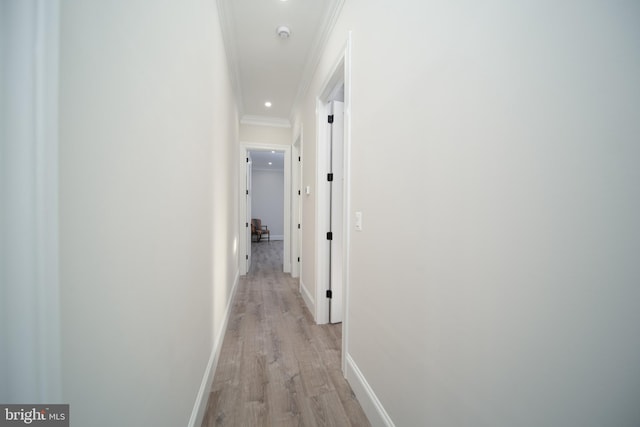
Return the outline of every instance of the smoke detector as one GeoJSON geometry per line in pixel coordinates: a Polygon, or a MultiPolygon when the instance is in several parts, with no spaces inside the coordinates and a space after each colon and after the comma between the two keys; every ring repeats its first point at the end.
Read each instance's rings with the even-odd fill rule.
{"type": "Polygon", "coordinates": [[[285,26],[279,26],[276,31],[276,32],[280,38],[285,39],[289,38],[291,33],[289,28],[285,26]]]}

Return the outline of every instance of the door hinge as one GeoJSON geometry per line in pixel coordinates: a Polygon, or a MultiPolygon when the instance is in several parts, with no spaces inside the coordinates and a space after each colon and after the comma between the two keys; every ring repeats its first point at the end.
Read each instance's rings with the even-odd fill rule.
{"type": "Polygon", "coordinates": [[[327,232],[327,240],[332,240],[333,236],[332,232],[327,232]]]}
{"type": "Polygon", "coordinates": [[[328,173],[327,176],[327,181],[332,182],[333,180],[333,173],[328,173]]]}
{"type": "Polygon", "coordinates": [[[246,162],[248,163],[249,162],[249,158],[247,156],[246,158],[246,162]]]}
{"type": "Polygon", "coordinates": [[[301,156],[298,156],[298,160],[300,163],[301,159],[301,156]]]}
{"type": "Polygon", "coordinates": [[[246,195],[249,195],[249,190],[246,190],[246,195]]]}
{"type": "Polygon", "coordinates": [[[250,259],[249,258],[248,253],[246,256],[246,260],[250,259]]]}
{"type": "Polygon", "coordinates": [[[300,257],[297,257],[297,262],[300,262],[300,257]]]}
{"type": "Polygon", "coordinates": [[[334,121],[334,115],[329,115],[328,118],[328,123],[333,123],[334,121]]]}
{"type": "Polygon", "coordinates": [[[298,224],[297,227],[299,230],[301,228],[301,224],[298,224]]]}
{"type": "Polygon", "coordinates": [[[332,297],[332,290],[327,290],[326,293],[326,297],[331,299],[332,297]]]}
{"type": "Polygon", "coordinates": [[[298,195],[301,195],[301,190],[298,190],[298,195]]]}
{"type": "Polygon", "coordinates": [[[245,227],[248,227],[249,226],[248,221],[246,224],[245,222],[245,227]]]}

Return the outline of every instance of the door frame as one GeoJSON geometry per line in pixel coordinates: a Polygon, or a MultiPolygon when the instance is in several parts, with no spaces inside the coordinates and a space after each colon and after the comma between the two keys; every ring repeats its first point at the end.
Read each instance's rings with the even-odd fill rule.
{"type": "Polygon", "coordinates": [[[342,348],[342,371],[346,372],[346,356],[348,352],[349,318],[349,283],[350,233],[352,221],[351,214],[351,196],[350,192],[351,184],[351,106],[352,68],[351,61],[352,49],[351,32],[349,32],[345,44],[327,75],[316,97],[316,179],[317,199],[315,208],[316,222],[316,290],[315,319],[318,324],[328,323],[329,304],[325,294],[325,284],[327,279],[328,267],[328,251],[324,251],[323,247],[326,241],[326,226],[328,219],[327,201],[320,190],[322,183],[326,181],[326,177],[323,173],[327,159],[323,145],[326,140],[327,134],[326,118],[327,114],[327,102],[331,93],[339,82],[344,82],[344,127],[343,150],[343,228],[342,232],[343,254],[342,289],[343,297],[342,348]]]}
{"type": "Polygon", "coordinates": [[[247,241],[245,232],[249,234],[249,242],[250,240],[250,227],[246,226],[247,209],[246,204],[246,198],[242,197],[245,190],[245,186],[243,182],[246,176],[246,158],[249,151],[254,150],[271,151],[269,150],[281,151],[285,152],[284,167],[284,222],[283,226],[284,238],[283,269],[285,273],[291,273],[291,189],[291,145],[284,145],[254,142],[240,142],[239,157],[239,171],[240,193],[239,219],[238,223],[240,240],[238,259],[241,275],[248,274],[246,262],[242,262],[243,257],[247,254],[247,241]]]}

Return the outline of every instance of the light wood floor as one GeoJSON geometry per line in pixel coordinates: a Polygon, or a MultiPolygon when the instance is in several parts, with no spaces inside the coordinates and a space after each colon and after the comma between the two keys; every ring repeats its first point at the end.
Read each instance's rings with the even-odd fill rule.
{"type": "Polygon", "coordinates": [[[316,325],[298,293],[297,281],[282,272],[282,241],[262,242],[252,245],[253,262],[250,273],[240,279],[214,379],[202,427],[217,426],[370,426],[368,420],[341,372],[341,325],[316,325]]]}

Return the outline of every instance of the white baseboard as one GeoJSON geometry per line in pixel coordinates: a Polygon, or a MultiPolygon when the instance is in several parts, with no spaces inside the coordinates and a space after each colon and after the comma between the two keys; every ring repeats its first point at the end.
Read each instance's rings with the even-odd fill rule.
{"type": "Polygon", "coordinates": [[[309,292],[302,280],[302,278],[300,278],[300,292],[304,301],[312,315],[315,319],[315,303],[314,298],[309,292]]]}
{"type": "Polygon", "coordinates": [[[237,270],[234,282],[224,315],[224,319],[220,328],[215,335],[214,343],[206,369],[196,399],[188,425],[188,427],[200,427],[203,421],[209,396],[209,391],[211,388],[221,349],[229,319],[239,281],[239,270],[237,270]]]}
{"type": "MultiPolygon", "coordinates": [[[[261,243],[269,241],[282,241],[284,240],[284,236],[282,235],[271,235],[270,238],[265,237],[267,236],[262,237],[259,243],[261,243]]],[[[252,243],[257,243],[255,239],[254,240],[252,236],[252,243]]]]}
{"type": "Polygon", "coordinates": [[[377,427],[395,427],[395,425],[361,372],[349,354],[346,354],[346,368],[345,376],[357,398],[372,426],[377,427]]]}

